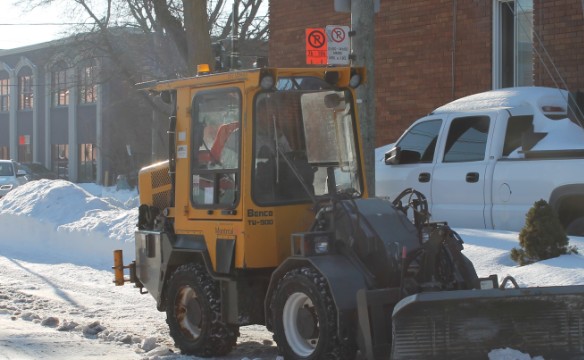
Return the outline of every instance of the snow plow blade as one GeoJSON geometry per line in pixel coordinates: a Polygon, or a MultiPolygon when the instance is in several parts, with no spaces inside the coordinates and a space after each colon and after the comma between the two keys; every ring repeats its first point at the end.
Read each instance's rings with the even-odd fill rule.
{"type": "Polygon", "coordinates": [[[453,291],[420,293],[403,299],[394,308],[392,325],[393,329],[392,359],[487,359],[489,352],[495,349],[510,348],[535,356],[542,356],[546,359],[561,359],[565,360],[584,359],[584,286],[558,286],[529,288],[453,291]]]}

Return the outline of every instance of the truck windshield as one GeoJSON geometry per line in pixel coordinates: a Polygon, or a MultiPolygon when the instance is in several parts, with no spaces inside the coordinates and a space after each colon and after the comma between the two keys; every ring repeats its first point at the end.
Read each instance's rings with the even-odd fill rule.
{"type": "Polygon", "coordinates": [[[314,198],[328,194],[327,174],[335,173],[336,191],[349,193],[354,196],[362,193],[357,151],[354,113],[351,92],[328,89],[326,83],[319,84],[319,79],[302,78],[300,82],[295,79],[285,79],[281,90],[261,93],[256,97],[254,107],[254,180],[253,196],[256,203],[263,204],[306,202],[314,198]],[[292,86],[295,84],[302,84],[305,86],[292,86]],[[326,172],[330,167],[334,172],[326,172]]]}

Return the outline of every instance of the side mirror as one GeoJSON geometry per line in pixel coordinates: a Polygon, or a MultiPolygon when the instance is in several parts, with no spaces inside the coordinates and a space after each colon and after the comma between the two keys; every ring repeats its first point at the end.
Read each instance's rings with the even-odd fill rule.
{"type": "Polygon", "coordinates": [[[389,165],[410,164],[418,163],[420,161],[421,157],[420,153],[412,150],[402,150],[398,145],[385,154],[385,164],[389,165]]]}
{"type": "Polygon", "coordinates": [[[17,169],[17,173],[16,176],[18,177],[22,177],[27,175],[26,171],[21,169],[19,169],[18,171],[17,169]]]}
{"type": "Polygon", "coordinates": [[[386,165],[395,165],[399,164],[399,159],[401,152],[401,148],[399,147],[393,147],[392,149],[385,153],[385,155],[384,160],[386,165]]]}

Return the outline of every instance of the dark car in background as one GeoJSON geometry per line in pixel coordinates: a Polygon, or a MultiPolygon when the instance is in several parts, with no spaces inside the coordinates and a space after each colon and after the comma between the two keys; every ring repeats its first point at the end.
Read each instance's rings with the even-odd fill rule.
{"type": "Polygon", "coordinates": [[[57,175],[52,171],[47,168],[41,164],[37,163],[20,163],[20,167],[26,172],[26,176],[28,180],[51,179],[57,179],[57,175]]]}

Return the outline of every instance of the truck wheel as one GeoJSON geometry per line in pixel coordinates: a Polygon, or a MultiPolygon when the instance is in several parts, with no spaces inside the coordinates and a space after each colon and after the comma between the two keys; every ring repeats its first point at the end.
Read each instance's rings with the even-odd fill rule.
{"type": "Polygon", "coordinates": [[[271,314],[274,326],[274,339],[277,344],[279,352],[283,354],[285,359],[355,359],[356,347],[354,339],[339,339],[337,332],[338,327],[336,313],[336,308],[324,277],[312,268],[304,267],[289,271],[279,282],[271,300],[271,314]]]}
{"type": "Polygon", "coordinates": [[[228,354],[235,345],[239,334],[238,326],[225,324],[221,319],[221,306],[218,288],[218,283],[209,276],[204,267],[199,264],[185,264],[176,270],[169,281],[167,296],[167,323],[172,337],[181,353],[205,357],[220,356],[228,354]]]}
{"type": "Polygon", "coordinates": [[[580,217],[575,219],[566,227],[566,232],[568,235],[575,236],[579,236],[584,237],[584,217],[580,217]]]}

